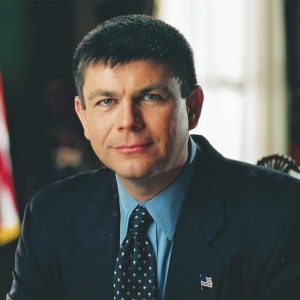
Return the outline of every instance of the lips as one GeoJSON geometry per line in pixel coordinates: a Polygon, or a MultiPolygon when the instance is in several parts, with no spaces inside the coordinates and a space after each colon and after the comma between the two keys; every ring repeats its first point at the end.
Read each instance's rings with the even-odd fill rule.
{"type": "Polygon", "coordinates": [[[117,151],[117,152],[127,154],[136,153],[140,153],[146,151],[151,145],[151,143],[138,143],[138,144],[120,145],[119,145],[113,148],[117,151]]]}

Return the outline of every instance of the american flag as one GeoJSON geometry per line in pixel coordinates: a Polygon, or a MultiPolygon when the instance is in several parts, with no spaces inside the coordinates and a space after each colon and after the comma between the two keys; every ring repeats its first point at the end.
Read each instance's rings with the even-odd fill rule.
{"type": "Polygon", "coordinates": [[[205,288],[203,287],[209,288],[213,288],[213,286],[212,277],[208,277],[204,275],[200,274],[200,281],[201,289],[205,288]]]}
{"type": "Polygon", "coordinates": [[[6,120],[6,116],[2,78],[1,69],[0,72],[0,246],[8,243],[18,237],[20,230],[20,225],[18,213],[16,204],[12,174],[11,164],[9,148],[9,138],[7,124],[6,120]]]}

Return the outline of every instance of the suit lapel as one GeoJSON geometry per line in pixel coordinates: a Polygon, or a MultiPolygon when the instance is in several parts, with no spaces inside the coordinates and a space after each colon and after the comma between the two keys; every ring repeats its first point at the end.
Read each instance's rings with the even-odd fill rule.
{"type": "Polygon", "coordinates": [[[217,158],[218,154],[207,148],[208,146],[200,144],[202,149],[193,180],[183,207],[181,216],[177,225],[176,232],[174,238],[165,296],[165,300],[186,299],[204,299],[208,300],[217,299],[220,289],[221,281],[223,270],[223,262],[213,246],[213,242],[225,227],[225,212],[224,205],[225,181],[226,177],[224,163],[224,159],[217,158]],[[212,287],[207,287],[201,286],[200,275],[204,281],[210,277],[212,278],[212,287]],[[219,165],[217,161],[222,162],[223,165],[219,165]]]}
{"type": "Polygon", "coordinates": [[[107,183],[102,184],[101,187],[91,199],[87,209],[83,211],[81,216],[73,229],[78,239],[78,246],[69,258],[64,270],[65,274],[66,299],[112,299],[112,277],[116,254],[118,249],[119,233],[119,209],[117,192],[116,188],[111,182],[115,182],[114,178],[107,178],[107,183]]]}

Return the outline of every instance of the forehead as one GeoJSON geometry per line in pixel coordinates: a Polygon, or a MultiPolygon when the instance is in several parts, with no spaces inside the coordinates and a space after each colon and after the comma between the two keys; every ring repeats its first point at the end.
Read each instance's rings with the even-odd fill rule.
{"type": "Polygon", "coordinates": [[[91,87],[95,85],[109,85],[121,83],[127,85],[133,84],[138,85],[149,84],[157,82],[167,82],[171,80],[175,80],[174,76],[170,71],[168,67],[164,64],[157,63],[151,60],[137,60],[113,65],[109,63],[107,64],[101,62],[94,64],[90,64],[85,68],[84,74],[83,89],[91,87]]]}

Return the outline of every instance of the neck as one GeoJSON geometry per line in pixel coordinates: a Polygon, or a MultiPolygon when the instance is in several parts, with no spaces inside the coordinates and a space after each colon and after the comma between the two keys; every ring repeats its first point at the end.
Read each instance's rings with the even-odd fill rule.
{"type": "Polygon", "coordinates": [[[130,194],[137,200],[141,202],[146,201],[154,197],[162,191],[174,181],[180,173],[184,166],[183,165],[168,171],[162,174],[149,178],[138,178],[130,179],[119,176],[119,178],[123,186],[129,194],[130,194]]]}

